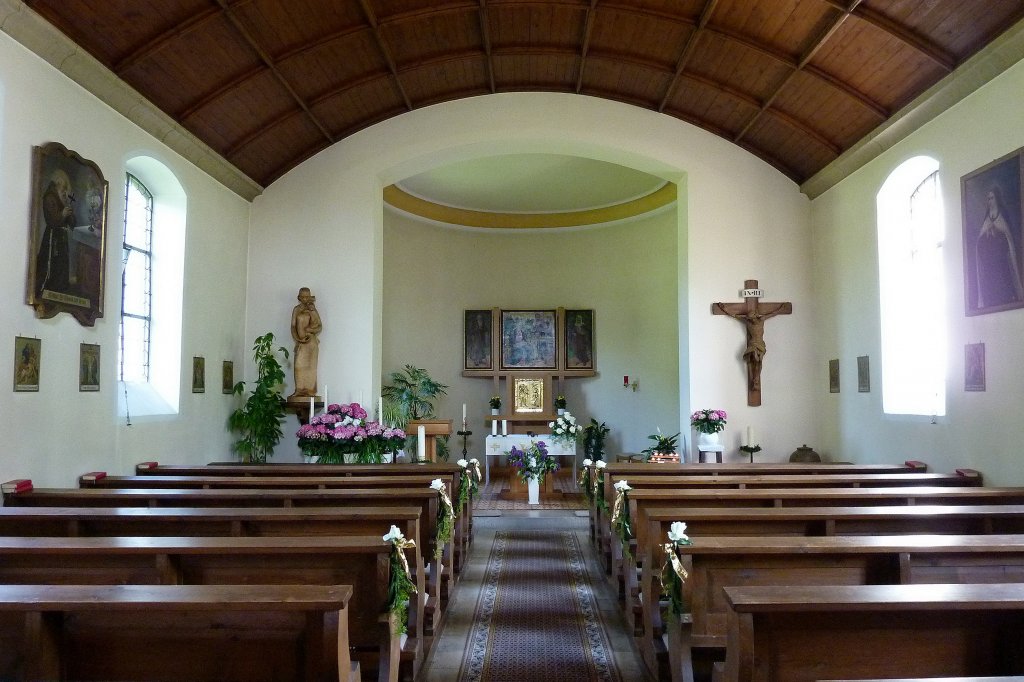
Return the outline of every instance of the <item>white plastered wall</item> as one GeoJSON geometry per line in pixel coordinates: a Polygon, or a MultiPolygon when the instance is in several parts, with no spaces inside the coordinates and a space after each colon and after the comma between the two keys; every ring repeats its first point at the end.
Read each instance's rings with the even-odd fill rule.
{"type": "Polygon", "coordinates": [[[239,374],[247,354],[243,331],[249,205],[5,35],[0,33],[0,200],[5,208],[4,247],[0,252],[0,322],[4,331],[0,343],[0,425],[0,480],[31,477],[36,485],[74,485],[77,476],[92,469],[128,474],[136,462],[146,460],[202,462],[229,457],[232,438],[224,426],[235,399],[220,393],[220,361],[233,360],[239,374]],[[149,155],[166,165],[183,185],[188,201],[182,352],[182,387],[179,414],[162,417],[134,418],[130,428],[117,416],[116,373],[125,161],[137,155],[149,155]],[[28,256],[32,146],[57,141],[97,164],[109,183],[105,277],[104,317],[92,327],[84,327],[67,314],[40,321],[25,302],[28,256]],[[40,392],[12,393],[14,336],[38,337],[42,340],[40,392]],[[78,392],[79,343],[101,344],[101,390],[95,394],[78,392]],[[190,393],[191,356],[207,358],[207,394],[190,393]]]}
{"type": "Polygon", "coordinates": [[[1024,440],[1024,422],[1019,418],[1024,389],[1024,364],[1020,360],[1019,341],[1024,335],[1024,308],[967,318],[964,313],[962,220],[960,197],[960,177],[1024,145],[1024,62],[1020,62],[812,202],[815,278],[821,326],[815,384],[825,385],[828,358],[841,359],[842,393],[822,396],[822,437],[829,448],[847,453],[854,460],[868,462],[904,457],[925,460],[936,471],[949,471],[960,466],[977,468],[991,484],[1019,485],[1024,482],[1020,461],[1020,445],[1024,440]],[[936,419],[882,415],[881,402],[876,194],[890,173],[906,159],[923,154],[939,160],[946,228],[945,253],[945,286],[948,338],[947,385],[947,416],[936,419]],[[964,392],[964,344],[985,342],[988,389],[984,392],[964,392]],[[871,393],[856,391],[856,356],[871,356],[871,393]]]}
{"type": "MultiPolygon", "coordinates": [[[[690,407],[719,407],[732,413],[725,439],[734,460],[744,426],[753,425],[765,447],[764,460],[782,460],[801,442],[815,443],[818,435],[812,377],[814,318],[811,304],[809,203],[790,180],[741,148],[677,119],[608,100],[553,93],[510,93],[466,99],[419,109],[363,130],[306,161],[271,185],[254,203],[250,246],[247,339],[269,330],[287,340],[290,311],[300,286],[312,287],[324,323],[320,351],[320,385],[327,384],[330,400],[375,399],[382,379],[382,300],[384,278],[402,275],[383,270],[383,187],[419,171],[463,159],[506,153],[543,152],[585,156],[636,168],[679,184],[677,224],[679,376],[666,400],[678,400],[684,433],[690,407]],[[739,322],[709,314],[712,301],[734,301],[746,278],[758,278],[769,299],[793,301],[794,314],[767,322],[768,354],[763,371],[764,406],[746,407],[745,373],[739,358],[746,340],[739,322]]],[[[461,327],[440,338],[422,336],[421,343],[461,345],[461,327]]],[[[297,457],[294,445],[279,449],[283,459],[297,457]]],[[[639,414],[640,430],[655,427],[639,414]]],[[[406,332],[415,338],[422,332],[410,323],[406,332]]],[[[631,246],[641,253],[646,247],[640,239],[631,246]]],[[[297,424],[291,417],[286,434],[297,424]]]]}

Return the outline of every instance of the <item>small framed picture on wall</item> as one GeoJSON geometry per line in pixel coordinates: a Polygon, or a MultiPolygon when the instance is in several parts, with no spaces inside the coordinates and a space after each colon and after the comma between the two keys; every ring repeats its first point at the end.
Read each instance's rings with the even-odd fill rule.
{"type": "Polygon", "coordinates": [[[34,392],[39,391],[41,360],[41,340],[37,338],[16,337],[14,352],[14,392],[34,392]]]}
{"type": "Polygon", "coordinates": [[[80,348],[79,373],[79,388],[80,392],[94,392],[100,390],[100,345],[96,344],[81,343],[80,348]]]}
{"type": "Polygon", "coordinates": [[[870,392],[871,388],[870,375],[870,363],[869,356],[857,356],[858,380],[858,392],[870,392]]]}
{"type": "Polygon", "coordinates": [[[233,393],[234,384],[233,367],[233,361],[224,360],[222,367],[222,394],[229,394],[233,393]]]}
{"type": "Polygon", "coordinates": [[[986,391],[986,374],[985,343],[965,344],[965,383],[964,390],[970,392],[982,392],[986,391]]]}
{"type": "Polygon", "coordinates": [[[193,357],[192,374],[192,393],[205,393],[205,357],[193,357]]]}
{"type": "Polygon", "coordinates": [[[840,393],[840,370],[839,359],[830,359],[828,364],[829,386],[829,393],[840,393]]]}

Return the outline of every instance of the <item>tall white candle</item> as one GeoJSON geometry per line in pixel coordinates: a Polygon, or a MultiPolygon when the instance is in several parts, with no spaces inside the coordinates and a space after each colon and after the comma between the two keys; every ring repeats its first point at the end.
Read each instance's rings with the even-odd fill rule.
{"type": "Polygon", "coordinates": [[[467,407],[465,403],[463,403],[462,406],[462,422],[464,428],[466,426],[467,418],[467,407]]]}
{"type": "Polygon", "coordinates": [[[748,426],[746,430],[746,437],[748,446],[753,446],[754,444],[753,430],[751,426],[748,426]]]}
{"type": "Polygon", "coordinates": [[[502,419],[502,435],[507,437],[508,433],[508,423],[507,419],[502,419]]]}
{"type": "Polygon", "coordinates": [[[324,399],[323,410],[324,414],[328,413],[327,412],[327,408],[329,403],[328,396],[328,387],[325,383],[324,389],[324,393],[323,398],[324,399]]]}
{"type": "Polygon", "coordinates": [[[426,458],[426,439],[425,426],[421,424],[417,428],[417,457],[418,461],[424,461],[426,458]]]}
{"type": "Polygon", "coordinates": [[[492,420],[491,425],[491,435],[493,436],[497,436],[498,434],[498,424],[497,420],[492,420]]]}
{"type": "Polygon", "coordinates": [[[309,418],[312,418],[314,416],[315,404],[314,397],[310,395],[309,412],[309,418]]]}

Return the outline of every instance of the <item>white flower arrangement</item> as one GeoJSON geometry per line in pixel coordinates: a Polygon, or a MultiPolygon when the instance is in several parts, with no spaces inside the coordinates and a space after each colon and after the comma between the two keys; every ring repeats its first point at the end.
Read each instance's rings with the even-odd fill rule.
{"type": "Polygon", "coordinates": [[[687,523],[678,521],[672,523],[667,534],[668,538],[671,542],[676,544],[681,543],[685,543],[689,541],[689,539],[686,533],[687,523]]]}
{"type": "Polygon", "coordinates": [[[463,458],[459,458],[461,459],[457,460],[456,464],[462,468],[467,468],[469,465],[469,461],[463,458]]]}
{"type": "Polygon", "coordinates": [[[430,488],[436,491],[441,491],[445,489],[444,481],[440,478],[438,478],[431,481],[430,488]]]}
{"type": "Polygon", "coordinates": [[[593,466],[594,462],[590,459],[588,458],[583,460],[582,465],[585,467],[589,467],[593,466]]]}
{"type": "Polygon", "coordinates": [[[404,535],[397,526],[391,525],[390,531],[385,535],[381,538],[386,542],[390,542],[399,541],[404,539],[404,535]]]}
{"type": "Polygon", "coordinates": [[[468,460],[469,464],[474,465],[479,465],[479,460],[476,458],[472,458],[468,460]]]}
{"type": "Polygon", "coordinates": [[[553,440],[564,442],[568,444],[576,442],[582,433],[582,429],[578,424],[576,419],[569,411],[565,411],[564,414],[558,417],[547,425],[551,430],[553,440]]]}
{"type": "Polygon", "coordinates": [[[605,461],[603,460],[597,460],[594,464],[595,467],[599,470],[603,469],[607,466],[605,461]]]}
{"type": "Polygon", "coordinates": [[[624,492],[628,491],[632,489],[628,484],[627,480],[620,480],[615,483],[613,487],[618,492],[624,492]]]}

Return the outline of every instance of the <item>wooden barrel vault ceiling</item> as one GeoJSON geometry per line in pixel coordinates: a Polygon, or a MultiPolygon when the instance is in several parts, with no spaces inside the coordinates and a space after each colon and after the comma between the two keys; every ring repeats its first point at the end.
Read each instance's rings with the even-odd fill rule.
{"type": "Polygon", "coordinates": [[[158,0],[24,0],[26,4],[257,183],[265,186],[315,153],[357,131],[394,116],[431,104],[490,93],[533,91],[573,93],[621,101],[686,121],[732,141],[801,184],[1024,16],[1024,0],[158,0]]]}

